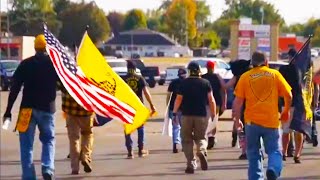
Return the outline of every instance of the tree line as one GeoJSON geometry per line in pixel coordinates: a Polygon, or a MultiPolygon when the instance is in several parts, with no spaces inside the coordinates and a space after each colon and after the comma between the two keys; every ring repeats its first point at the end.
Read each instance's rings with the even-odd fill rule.
{"type": "Polygon", "coordinates": [[[213,49],[228,47],[230,36],[230,22],[241,17],[251,17],[254,24],[260,24],[262,20],[264,24],[279,22],[282,33],[294,33],[298,35],[307,36],[310,34],[315,34],[312,42],[314,46],[320,46],[320,19],[311,18],[308,22],[287,26],[283,18],[273,5],[262,0],[226,0],[227,7],[216,21],[210,21],[211,13],[209,5],[203,0],[163,0],[161,5],[156,9],[151,9],[145,12],[139,9],[133,9],[125,13],[115,12],[111,12],[107,14],[93,2],[73,2],[69,0],[13,0],[11,4],[11,9],[8,13],[10,21],[10,31],[15,35],[35,35],[42,32],[42,22],[46,22],[53,33],[66,45],[71,47],[75,44],[78,45],[87,25],[90,27],[88,32],[93,41],[97,44],[106,40],[111,36],[117,36],[120,32],[130,30],[141,28],[146,28],[168,34],[178,42],[183,45],[187,45],[193,48],[202,47],[207,47],[213,49]]]}

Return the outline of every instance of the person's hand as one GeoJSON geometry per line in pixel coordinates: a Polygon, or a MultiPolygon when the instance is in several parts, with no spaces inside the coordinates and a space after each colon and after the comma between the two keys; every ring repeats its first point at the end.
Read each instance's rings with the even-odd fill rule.
{"type": "Polygon", "coordinates": [[[155,106],[152,104],[150,105],[151,111],[151,117],[154,113],[155,115],[156,110],[155,106]]]}
{"type": "Polygon", "coordinates": [[[178,125],[179,124],[179,120],[177,114],[175,113],[174,112],[172,118],[172,122],[174,125],[178,125]]]}
{"type": "Polygon", "coordinates": [[[242,130],[244,127],[243,123],[239,120],[241,119],[237,119],[234,121],[235,125],[234,125],[237,130],[242,130]]]}
{"type": "Polygon", "coordinates": [[[289,120],[290,112],[289,110],[285,110],[281,113],[280,120],[284,122],[285,122],[289,120]]]}
{"type": "Polygon", "coordinates": [[[6,111],[4,114],[3,119],[3,121],[8,118],[11,119],[11,115],[12,117],[11,112],[6,111]]]}
{"type": "Polygon", "coordinates": [[[211,121],[213,122],[214,121],[216,116],[217,116],[217,114],[213,114],[212,112],[211,117],[211,121]]]}

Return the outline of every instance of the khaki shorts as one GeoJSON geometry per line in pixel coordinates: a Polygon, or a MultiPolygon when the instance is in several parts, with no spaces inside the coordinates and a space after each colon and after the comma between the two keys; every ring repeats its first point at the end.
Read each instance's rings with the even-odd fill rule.
{"type": "Polygon", "coordinates": [[[294,107],[291,107],[290,111],[290,115],[288,121],[285,122],[281,124],[282,126],[283,133],[287,134],[293,131],[292,130],[291,128],[290,130],[290,126],[291,124],[294,111],[294,107]]]}

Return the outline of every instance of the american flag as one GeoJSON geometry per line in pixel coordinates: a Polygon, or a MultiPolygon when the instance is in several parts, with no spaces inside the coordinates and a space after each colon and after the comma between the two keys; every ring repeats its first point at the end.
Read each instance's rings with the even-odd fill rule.
{"type": "Polygon", "coordinates": [[[62,83],[67,90],[70,95],[74,98],[77,103],[89,111],[93,111],[99,115],[110,118],[118,119],[124,123],[128,124],[132,123],[136,112],[133,108],[122,102],[113,96],[91,82],[77,65],[75,59],[68,54],[65,49],[54,35],[47,29],[46,25],[44,25],[44,35],[46,39],[47,43],[47,51],[52,61],[56,71],[62,83]]]}

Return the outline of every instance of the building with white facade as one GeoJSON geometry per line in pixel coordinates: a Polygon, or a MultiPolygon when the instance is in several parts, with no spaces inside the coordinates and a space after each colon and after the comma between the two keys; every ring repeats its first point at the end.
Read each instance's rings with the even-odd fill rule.
{"type": "Polygon", "coordinates": [[[129,57],[133,55],[133,54],[137,54],[143,57],[159,57],[164,56],[168,57],[187,56],[192,56],[192,51],[188,47],[182,46],[164,34],[147,29],[137,29],[134,30],[122,32],[117,36],[110,39],[105,43],[103,48],[109,52],[118,53],[122,53],[124,57],[129,57]]]}

